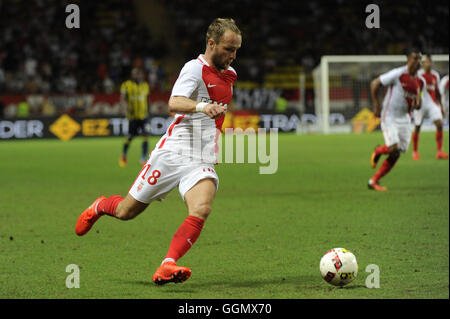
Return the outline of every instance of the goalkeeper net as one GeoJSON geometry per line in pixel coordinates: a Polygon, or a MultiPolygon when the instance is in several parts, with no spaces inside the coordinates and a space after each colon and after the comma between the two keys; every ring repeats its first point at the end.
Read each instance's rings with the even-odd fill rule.
{"type": "MultiPolygon", "coordinates": [[[[377,56],[322,56],[320,64],[313,70],[313,74],[315,101],[315,115],[318,121],[317,130],[323,133],[329,133],[334,131],[333,128],[344,125],[352,126],[352,120],[366,112],[373,110],[370,89],[370,82],[379,75],[392,69],[406,64],[406,57],[403,55],[379,55],[377,56]]],[[[449,55],[432,55],[433,64],[432,68],[440,74],[441,78],[449,72],[449,55]]],[[[384,94],[384,90],[380,90],[380,94],[384,94]]]]}

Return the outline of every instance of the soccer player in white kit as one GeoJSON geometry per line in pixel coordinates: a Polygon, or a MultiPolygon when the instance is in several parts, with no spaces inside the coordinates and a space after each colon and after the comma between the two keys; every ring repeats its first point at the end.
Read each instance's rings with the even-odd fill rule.
{"type": "Polygon", "coordinates": [[[420,107],[421,97],[420,97],[424,82],[418,77],[417,73],[421,64],[421,54],[419,50],[413,49],[407,54],[407,65],[392,70],[379,76],[371,82],[371,92],[375,116],[380,117],[381,127],[385,142],[384,146],[377,146],[371,156],[371,164],[372,168],[376,168],[379,158],[384,154],[388,155],[387,159],[383,162],[381,166],[369,181],[368,184],[369,189],[380,191],[384,191],[388,189],[380,185],[379,180],[388,173],[394,166],[400,156],[401,152],[406,152],[410,143],[411,135],[410,121],[411,122],[410,112],[415,109],[420,107]],[[382,111],[378,99],[378,91],[381,85],[388,87],[387,92],[384,98],[382,111]]]}
{"type": "Polygon", "coordinates": [[[187,207],[188,215],[173,237],[166,256],[152,278],[156,284],[161,285],[170,282],[183,282],[191,276],[190,268],[177,266],[176,262],[187,252],[196,241],[211,210],[212,203],[218,187],[219,179],[214,169],[216,161],[217,141],[227,108],[231,100],[233,85],[237,79],[237,74],[230,64],[235,60],[237,51],[241,46],[241,33],[233,19],[217,18],[209,25],[206,36],[206,51],[184,65],[174,86],[168,103],[169,111],[176,114],[165,135],[159,140],[146,163],[134,182],[125,198],[118,195],[107,197],[101,196],[88,208],[78,218],[75,228],[77,235],[84,235],[101,216],[106,214],[124,220],[134,218],[146,208],[154,200],[163,200],[172,189],[177,187],[187,207]]]}
{"type": "Polygon", "coordinates": [[[445,116],[448,121],[449,103],[449,74],[446,74],[441,80],[439,84],[439,90],[441,97],[442,106],[444,107],[445,116]]]}
{"type": "Polygon", "coordinates": [[[415,161],[420,159],[418,151],[420,129],[423,122],[424,118],[428,118],[432,120],[436,127],[436,132],[435,136],[437,148],[436,159],[448,159],[448,155],[442,151],[443,137],[443,119],[445,115],[444,109],[441,103],[441,96],[439,90],[440,77],[439,73],[432,69],[432,62],[431,55],[426,55],[423,65],[423,69],[418,70],[418,74],[425,82],[426,86],[422,93],[422,100],[420,109],[414,110],[413,115],[415,125],[415,129],[412,135],[413,147],[413,153],[412,157],[415,161]]]}

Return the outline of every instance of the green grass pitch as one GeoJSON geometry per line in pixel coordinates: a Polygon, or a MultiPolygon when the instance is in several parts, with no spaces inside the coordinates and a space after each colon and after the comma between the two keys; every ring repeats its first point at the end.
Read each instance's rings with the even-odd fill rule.
{"type": "MultiPolygon", "coordinates": [[[[273,298],[294,299],[317,298],[449,298],[449,161],[434,159],[435,147],[434,132],[422,133],[420,143],[421,162],[411,160],[411,149],[401,157],[395,168],[381,181],[389,190],[381,194],[367,189],[367,182],[374,172],[368,164],[374,146],[383,142],[381,132],[371,134],[331,135],[279,135],[279,168],[275,175],[258,175],[259,164],[219,164],[216,169],[220,177],[220,186],[209,218],[198,241],[178,263],[192,268],[192,277],[184,284],[168,284],[158,288],[150,279],[166,253],[172,236],[186,216],[186,208],[176,188],[163,202],[156,202],[134,220],[122,221],[106,216],[101,218],[85,237],[75,236],[74,227],[78,215],[100,195],[125,195],[140,170],[139,163],[140,143],[137,138],[131,146],[128,166],[120,169],[117,162],[123,139],[115,138],[97,139],[11,141],[0,142],[0,298],[188,298],[273,298]],[[358,277],[345,288],[336,288],[327,284],[319,275],[319,260],[326,251],[336,247],[345,247],[356,255],[359,266],[358,277]],[[374,263],[380,268],[380,288],[366,289],[366,266],[374,263]],[[66,267],[69,263],[80,266],[80,288],[66,288],[66,267]]],[[[444,149],[448,151],[448,135],[446,131],[444,149]]],[[[151,138],[151,147],[158,140],[151,138]]]]}

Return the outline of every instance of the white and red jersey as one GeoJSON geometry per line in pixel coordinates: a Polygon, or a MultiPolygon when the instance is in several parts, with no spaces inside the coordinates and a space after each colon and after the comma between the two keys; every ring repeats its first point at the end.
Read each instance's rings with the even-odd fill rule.
{"type": "MultiPolygon", "coordinates": [[[[224,115],[216,119],[212,119],[207,115],[201,112],[196,113],[176,114],[172,123],[165,134],[156,145],[155,150],[165,150],[188,156],[193,161],[198,161],[206,163],[217,163],[216,156],[217,151],[216,144],[224,119],[224,115]]],[[[238,77],[235,70],[231,67],[221,73],[217,71],[206,62],[203,55],[199,55],[199,57],[186,63],[182,69],[173,87],[171,96],[182,96],[199,102],[214,103],[225,106],[228,106],[232,98],[233,86],[238,77]]]]}
{"type": "Polygon", "coordinates": [[[413,101],[417,95],[421,91],[425,84],[424,80],[417,76],[411,76],[408,72],[407,66],[403,66],[391,70],[379,76],[382,86],[389,86],[383,101],[383,107],[381,115],[381,121],[393,120],[399,123],[409,123],[411,119],[410,113],[413,101]]]}
{"type": "Polygon", "coordinates": [[[435,104],[439,104],[437,100],[436,93],[437,89],[438,91],[438,86],[440,82],[440,77],[439,73],[434,70],[430,70],[429,74],[423,69],[418,70],[418,75],[425,80],[426,86],[426,90],[429,95],[435,104]]]}
{"type": "Polygon", "coordinates": [[[441,100],[443,105],[447,110],[449,107],[449,74],[448,74],[444,76],[439,83],[439,89],[441,96],[441,100]]]}

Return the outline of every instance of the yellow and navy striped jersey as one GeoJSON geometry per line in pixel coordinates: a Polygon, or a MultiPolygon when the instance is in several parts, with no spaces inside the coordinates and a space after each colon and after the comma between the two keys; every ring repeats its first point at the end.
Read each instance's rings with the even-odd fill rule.
{"type": "Polygon", "coordinates": [[[120,89],[121,94],[126,96],[126,99],[128,104],[127,111],[127,115],[126,115],[129,120],[145,120],[148,116],[148,96],[150,92],[148,83],[144,81],[145,82],[138,83],[131,80],[126,80],[128,81],[123,82],[120,89]]]}

